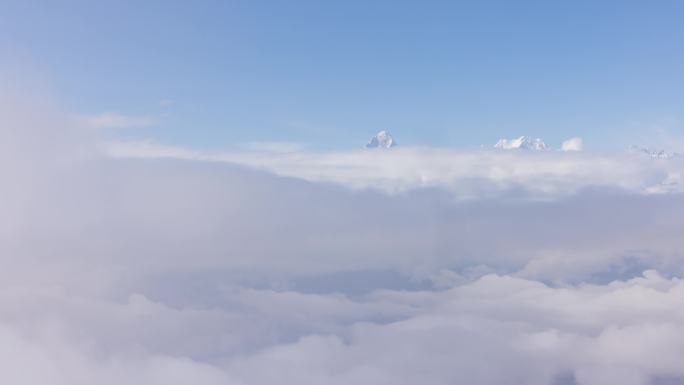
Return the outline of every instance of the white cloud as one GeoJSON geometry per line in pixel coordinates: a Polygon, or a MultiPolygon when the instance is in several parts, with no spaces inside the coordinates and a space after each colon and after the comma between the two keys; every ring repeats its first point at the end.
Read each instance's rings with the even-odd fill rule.
{"type": "Polygon", "coordinates": [[[0,356],[20,358],[0,361],[4,376],[19,384],[43,383],[56,384],[182,384],[199,381],[210,384],[343,384],[354,383],[401,384],[461,382],[479,385],[498,384],[513,380],[519,383],[598,385],[608,380],[633,384],[659,384],[658,380],[682,381],[684,374],[681,364],[684,355],[683,281],[665,278],[654,271],[646,271],[643,276],[604,285],[585,284],[574,286],[552,287],[538,282],[504,275],[487,275],[471,283],[439,291],[379,291],[353,299],[337,294],[324,295],[249,289],[224,291],[220,304],[208,307],[197,303],[177,308],[136,295],[121,303],[99,298],[94,300],[73,295],[2,290],[0,296],[4,321],[0,331],[0,356]],[[40,364],[42,371],[20,370],[40,364]]]}
{"type": "Polygon", "coordinates": [[[676,189],[664,194],[641,194],[664,180],[676,184],[682,163],[649,160],[627,155],[465,151],[408,148],[385,152],[361,151],[326,153],[248,151],[212,154],[161,145],[153,141],[108,143],[109,158],[98,153],[92,131],[69,129],[68,119],[0,96],[5,125],[0,126],[0,171],[4,188],[0,190],[0,368],[4,382],[15,384],[324,384],[555,384],[658,384],[682,382],[684,351],[684,284],[682,280],[684,198],[676,189]]]}
{"type": "Polygon", "coordinates": [[[244,143],[241,147],[245,150],[249,151],[273,153],[290,153],[303,151],[305,147],[302,143],[288,142],[250,142],[244,143]]]}
{"type": "Polygon", "coordinates": [[[188,160],[197,159],[196,152],[176,146],[164,145],[148,139],[149,140],[125,141],[111,141],[100,145],[103,151],[117,157],[128,158],[136,158],[140,157],[151,158],[170,158],[188,160]]]}
{"type": "MultiPolygon", "coordinates": [[[[680,159],[658,163],[626,153],[608,154],[568,154],[560,152],[520,152],[484,150],[459,150],[418,147],[393,148],[392,151],[378,152],[363,150],[325,153],[300,151],[295,147],[274,146],[270,151],[252,149],[238,152],[210,153],[177,148],[174,152],[183,154],[180,158],[245,165],[285,176],[294,177],[314,182],[331,182],[355,189],[373,189],[393,193],[429,188],[446,189],[459,198],[483,198],[518,190],[537,197],[550,198],[572,195],[585,189],[610,188],[639,193],[648,193],[662,190],[661,185],[665,183],[669,192],[682,191],[683,187],[667,176],[678,174],[684,166],[680,159]]],[[[112,156],[145,158],[174,157],[171,153],[166,154],[135,142],[119,142],[106,151],[112,156]]]]}
{"type": "Polygon", "coordinates": [[[149,116],[135,116],[127,115],[111,112],[105,112],[98,114],[78,117],[78,120],[85,126],[99,129],[114,128],[140,128],[152,126],[159,122],[156,118],[149,116]]]}
{"type": "Polygon", "coordinates": [[[272,347],[245,358],[231,361],[228,370],[246,383],[273,384],[280,382],[311,384],[377,383],[389,384],[441,383],[498,384],[510,382],[547,384],[562,383],[588,385],[610,383],[651,384],[660,379],[683,379],[684,375],[680,362],[684,358],[683,319],[677,310],[681,305],[682,283],[678,280],[668,280],[651,271],[645,277],[601,286],[589,285],[574,287],[552,288],[536,282],[501,276],[487,276],[473,283],[442,292],[417,293],[387,292],[375,294],[373,301],[397,302],[413,310],[413,314],[387,323],[367,322],[352,323],[344,332],[307,336],[293,343],[272,347]],[[272,368],[268,372],[259,368],[272,368]]]}
{"type": "Polygon", "coordinates": [[[583,149],[583,142],[582,138],[576,137],[565,140],[565,141],[562,142],[562,146],[561,147],[562,151],[582,151],[583,149]]]}

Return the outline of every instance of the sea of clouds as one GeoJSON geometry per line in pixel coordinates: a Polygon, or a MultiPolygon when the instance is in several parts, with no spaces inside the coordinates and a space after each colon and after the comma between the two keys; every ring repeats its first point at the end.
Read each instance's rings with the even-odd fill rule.
{"type": "Polygon", "coordinates": [[[271,384],[442,384],[663,385],[684,383],[684,282],[677,277],[684,276],[684,199],[677,179],[684,167],[680,159],[652,159],[626,154],[548,151],[542,152],[400,148],[383,151],[309,152],[296,148],[278,151],[251,148],[227,153],[208,153],[145,142],[106,141],[95,129],[82,127],[50,103],[13,93],[0,96],[0,175],[0,264],[0,380],[9,385],[138,384],[142,385],[209,384],[262,385],[271,384]]]}

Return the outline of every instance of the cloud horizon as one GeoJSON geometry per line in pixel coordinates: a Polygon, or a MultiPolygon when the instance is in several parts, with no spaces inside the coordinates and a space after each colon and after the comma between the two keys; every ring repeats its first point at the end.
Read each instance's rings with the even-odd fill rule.
{"type": "Polygon", "coordinates": [[[36,114],[30,103],[18,107],[14,98],[6,98],[0,157],[6,188],[0,194],[0,208],[7,214],[0,221],[0,307],[0,366],[4,379],[13,384],[242,384],[442,384],[458,382],[487,385],[511,381],[533,384],[665,384],[684,379],[681,302],[684,199],[676,183],[681,161],[644,158],[637,155],[558,151],[538,153],[423,148],[317,153],[286,145],[272,147],[261,144],[232,153],[206,153],[147,142],[112,142],[71,124],[67,114],[36,114]]]}

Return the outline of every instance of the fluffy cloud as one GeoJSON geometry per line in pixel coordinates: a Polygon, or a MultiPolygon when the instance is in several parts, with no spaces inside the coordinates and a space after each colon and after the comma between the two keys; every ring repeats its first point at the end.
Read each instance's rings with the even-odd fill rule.
{"type": "Polygon", "coordinates": [[[562,142],[562,146],[561,147],[562,151],[582,151],[583,149],[583,142],[582,138],[575,137],[566,140],[562,142]]]}
{"type": "Polygon", "coordinates": [[[352,382],[389,384],[442,383],[464,382],[478,384],[522,383],[539,384],[591,384],[618,383],[641,384],[681,380],[684,372],[679,364],[684,356],[681,313],[676,309],[681,305],[682,283],[678,280],[666,280],[654,272],[646,272],[644,277],[603,286],[585,285],[577,287],[552,288],[536,282],[501,276],[486,276],[473,283],[441,292],[381,292],[374,295],[373,300],[396,301],[413,308],[414,314],[391,322],[357,322],[341,333],[303,337],[294,343],[273,347],[247,357],[230,361],[229,370],[248,383],[277,383],[281,381],[306,384],[340,384],[352,382]],[[264,367],[275,368],[271,371],[257,370],[264,367]]]}
{"type": "Polygon", "coordinates": [[[674,188],[655,195],[646,190],[678,172],[681,163],[620,155],[439,150],[424,148],[329,153],[253,151],[213,154],[157,145],[153,142],[121,143],[102,145],[91,131],[71,128],[69,120],[53,109],[36,114],[34,103],[18,105],[15,97],[6,97],[1,104],[0,168],[5,188],[0,191],[0,309],[0,379],[13,384],[364,384],[466,383],[476,385],[511,383],[540,384],[665,384],[681,382],[684,339],[682,267],[684,199],[674,188]]]}
{"type": "Polygon", "coordinates": [[[679,279],[667,279],[649,270],[642,277],[607,284],[552,287],[536,281],[490,274],[468,284],[441,291],[408,291],[380,290],[354,299],[335,294],[321,295],[282,291],[245,289],[223,291],[221,303],[208,308],[198,304],[178,309],[135,295],[123,303],[85,299],[56,293],[2,293],[3,319],[12,318],[13,326],[0,328],[0,355],[22,359],[2,360],[3,375],[15,383],[84,384],[88,383],[185,384],[200,380],[209,384],[343,384],[351,382],[384,384],[447,383],[499,384],[508,381],[537,384],[602,384],[606,383],[653,384],[676,383],[684,378],[680,362],[684,358],[683,321],[681,311],[684,286],[679,279]],[[41,371],[20,370],[40,364],[41,371]]]}

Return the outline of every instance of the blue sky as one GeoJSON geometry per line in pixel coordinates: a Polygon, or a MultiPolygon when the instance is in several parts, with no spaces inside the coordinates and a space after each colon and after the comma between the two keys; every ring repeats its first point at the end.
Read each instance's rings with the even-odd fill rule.
{"type": "Polygon", "coordinates": [[[126,115],[154,117],[157,121],[152,127],[118,130],[114,136],[152,138],[165,143],[206,148],[229,148],[240,143],[258,141],[304,142],[317,149],[356,148],[380,129],[389,129],[400,143],[472,147],[523,134],[540,136],[553,145],[571,136],[583,136],[587,148],[602,149],[626,145],[629,140],[660,130],[680,136],[684,101],[683,3],[674,1],[480,1],[476,2],[316,1],[111,1],[105,2],[71,1],[30,2],[1,0],[0,5],[0,47],[5,61],[28,67],[47,79],[64,109],[79,114],[96,114],[108,111],[126,115]],[[173,101],[163,107],[160,100],[173,101]]]}

